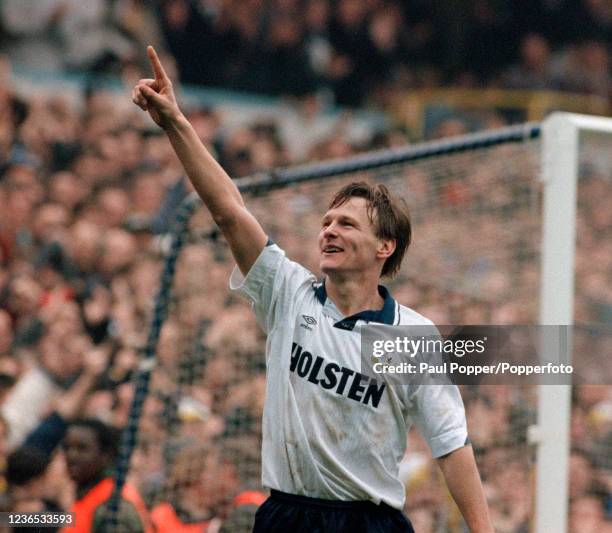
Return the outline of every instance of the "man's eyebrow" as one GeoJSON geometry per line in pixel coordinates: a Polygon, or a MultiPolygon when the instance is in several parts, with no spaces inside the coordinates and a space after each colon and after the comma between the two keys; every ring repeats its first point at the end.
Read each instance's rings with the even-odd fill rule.
{"type": "MultiPolygon", "coordinates": [[[[343,214],[342,214],[337,217],[340,222],[343,222],[347,221],[355,225],[360,225],[359,220],[349,215],[343,214]]],[[[324,223],[330,220],[333,216],[332,214],[326,213],[322,218],[320,223],[324,223]]]]}
{"type": "Polygon", "coordinates": [[[341,221],[348,221],[356,225],[359,224],[359,221],[355,218],[349,215],[340,215],[340,217],[339,217],[341,221]]]}

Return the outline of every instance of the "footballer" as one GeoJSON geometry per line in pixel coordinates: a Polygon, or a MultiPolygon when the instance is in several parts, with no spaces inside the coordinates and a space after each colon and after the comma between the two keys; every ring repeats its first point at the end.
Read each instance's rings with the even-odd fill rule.
{"type": "Polygon", "coordinates": [[[387,289],[379,284],[380,277],[396,273],[411,239],[410,219],[405,205],[381,185],[353,183],[336,192],[323,219],[318,237],[320,271],[325,275],[321,283],[305,268],[287,258],[280,246],[271,242],[257,220],[249,213],[235,184],[206,149],[177,105],[173,87],[152,47],[147,48],[155,78],[140,80],[133,89],[132,99],[165,131],[191,182],[227,240],[237,265],[230,279],[230,288],[251,299],[258,322],[267,334],[266,359],[267,386],[263,420],[262,483],[272,494],[256,512],[254,532],[413,532],[412,526],[402,512],[406,491],[398,476],[399,464],[405,453],[407,432],[415,424],[440,465],[445,481],[472,533],[493,532],[483,489],[467,434],[464,407],[456,386],[389,387],[360,373],[360,327],[367,323],[395,325],[432,325],[429,320],[395,301],[387,289]]]}

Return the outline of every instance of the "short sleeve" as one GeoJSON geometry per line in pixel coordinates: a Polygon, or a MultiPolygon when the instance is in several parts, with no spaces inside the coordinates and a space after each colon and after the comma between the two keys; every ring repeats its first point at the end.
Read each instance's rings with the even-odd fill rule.
{"type": "Polygon", "coordinates": [[[262,251],[248,273],[244,278],[236,266],[230,278],[230,289],[237,292],[252,301],[255,314],[258,322],[266,333],[272,331],[279,322],[286,319],[300,289],[311,286],[315,279],[312,273],[300,265],[288,259],[282,249],[275,244],[268,244],[262,251]]]}
{"type": "Polygon", "coordinates": [[[468,441],[467,428],[464,407],[459,390],[455,385],[421,384],[411,398],[410,415],[422,436],[428,443],[434,458],[438,458],[466,445],[468,441]]]}

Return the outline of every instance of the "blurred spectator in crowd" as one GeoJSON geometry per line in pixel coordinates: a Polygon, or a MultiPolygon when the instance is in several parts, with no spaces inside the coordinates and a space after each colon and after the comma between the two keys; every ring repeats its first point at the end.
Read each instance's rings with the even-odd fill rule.
{"type": "Polygon", "coordinates": [[[545,38],[541,35],[535,34],[528,34],[522,40],[520,48],[520,62],[502,73],[500,82],[502,86],[514,89],[520,89],[541,90],[551,86],[552,78],[550,70],[550,50],[549,45],[545,38]]]}
{"type": "Polygon", "coordinates": [[[12,61],[18,66],[50,70],[58,70],[62,68],[77,69],[104,69],[110,61],[128,60],[134,53],[133,44],[120,33],[114,24],[110,23],[109,4],[103,0],[89,0],[85,2],[74,0],[59,0],[27,1],[6,0],[1,3],[2,20],[10,39],[6,47],[12,61]]]}
{"type": "Polygon", "coordinates": [[[227,64],[226,49],[213,27],[214,21],[199,9],[197,3],[189,0],[163,0],[160,6],[159,17],[162,33],[169,50],[176,60],[179,66],[181,81],[185,83],[211,85],[219,85],[223,82],[221,73],[227,64]]]}
{"type": "Polygon", "coordinates": [[[612,40],[612,6],[605,0],[583,0],[578,2],[569,2],[568,10],[572,20],[580,21],[580,24],[571,24],[569,31],[571,40],[574,41],[594,40],[609,44],[612,40]]]}
{"type": "MultiPolygon", "coordinates": [[[[6,478],[8,485],[9,504],[11,512],[59,512],[63,510],[59,503],[53,499],[57,495],[49,494],[47,477],[51,474],[48,470],[50,459],[46,454],[37,448],[25,446],[17,449],[7,457],[6,478]]],[[[58,531],[60,527],[51,527],[50,531],[58,531]]],[[[18,531],[27,531],[27,528],[17,528],[18,531]]]]}
{"type": "Polygon", "coordinates": [[[368,8],[367,4],[358,0],[339,0],[336,7],[332,21],[330,34],[335,53],[334,53],[329,74],[337,104],[355,106],[365,97],[368,82],[372,74],[374,49],[368,31],[367,22],[368,8]]]}
{"type": "Polygon", "coordinates": [[[186,444],[184,448],[178,451],[172,463],[167,482],[172,491],[172,502],[163,501],[153,508],[151,515],[156,533],[176,533],[192,531],[206,531],[218,526],[220,522],[219,516],[225,516],[236,492],[237,481],[234,466],[223,456],[218,448],[202,447],[186,444]]]}
{"type": "Polygon", "coordinates": [[[589,533],[595,531],[605,533],[612,531],[612,525],[610,520],[606,520],[601,501],[594,497],[589,497],[585,496],[572,501],[570,505],[569,526],[569,530],[576,533],[589,533]]]}
{"type": "Polygon", "coordinates": [[[59,27],[66,9],[64,0],[30,1],[14,1],[8,0],[0,5],[3,26],[8,35],[9,39],[5,44],[5,48],[12,62],[16,65],[42,69],[58,70],[63,68],[61,44],[59,27]]]}
{"type": "Polygon", "coordinates": [[[591,94],[607,98],[612,87],[612,73],[610,69],[611,58],[609,53],[610,47],[600,41],[588,40],[569,47],[553,62],[552,67],[554,71],[554,86],[569,92],[591,94]]]}
{"type": "MultiPolygon", "coordinates": [[[[98,420],[85,419],[72,422],[69,427],[63,445],[69,477],[76,483],[76,500],[69,512],[75,512],[75,525],[71,527],[63,527],[62,533],[101,532],[106,530],[105,523],[106,508],[105,503],[110,498],[113,487],[113,480],[109,476],[109,468],[113,465],[118,451],[119,433],[98,420]]],[[[123,488],[117,519],[119,528],[126,532],[150,532],[149,517],[145,505],[135,488],[128,484],[123,488]]]]}
{"type": "Polygon", "coordinates": [[[484,83],[489,81],[493,75],[498,73],[500,66],[510,64],[516,56],[515,35],[516,29],[513,25],[508,12],[500,12],[491,0],[477,0],[471,3],[472,13],[472,22],[466,35],[466,66],[471,75],[475,76],[477,81],[484,83]]]}

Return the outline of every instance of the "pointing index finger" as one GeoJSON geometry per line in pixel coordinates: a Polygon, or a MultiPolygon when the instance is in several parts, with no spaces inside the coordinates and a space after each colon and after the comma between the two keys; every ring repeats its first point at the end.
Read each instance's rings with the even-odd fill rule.
{"type": "Polygon", "coordinates": [[[167,81],[168,77],[155,50],[152,46],[147,46],[147,52],[155,75],[156,81],[167,81]]]}

